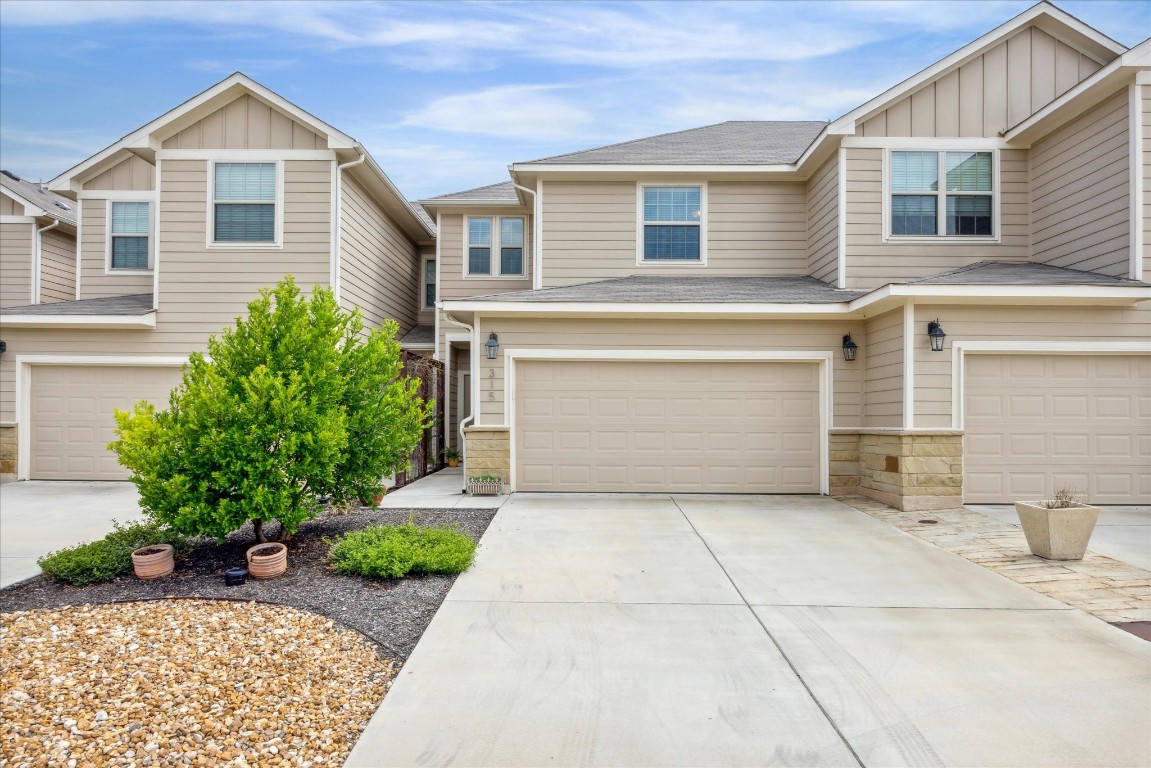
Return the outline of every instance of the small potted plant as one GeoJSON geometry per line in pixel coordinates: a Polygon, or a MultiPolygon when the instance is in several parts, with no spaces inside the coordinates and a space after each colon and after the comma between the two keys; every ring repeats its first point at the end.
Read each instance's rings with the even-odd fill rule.
{"type": "Polygon", "coordinates": [[[460,455],[458,451],[454,449],[448,448],[443,451],[443,455],[446,462],[449,467],[458,467],[460,455]]]}
{"type": "Polygon", "coordinates": [[[502,494],[502,480],[500,477],[491,475],[478,475],[468,477],[467,488],[468,494],[474,496],[497,496],[502,494]]]}
{"type": "Polygon", "coordinates": [[[1058,490],[1051,499],[1027,502],[1016,502],[1015,506],[1031,553],[1039,557],[1052,560],[1081,560],[1085,554],[1090,537],[1099,515],[1099,508],[1078,501],[1072,489],[1065,487],[1058,490]]]}
{"type": "Polygon", "coordinates": [[[132,562],[135,575],[142,580],[148,580],[160,578],[171,574],[174,569],[174,547],[169,544],[158,544],[147,546],[137,549],[131,553],[132,562]]]}

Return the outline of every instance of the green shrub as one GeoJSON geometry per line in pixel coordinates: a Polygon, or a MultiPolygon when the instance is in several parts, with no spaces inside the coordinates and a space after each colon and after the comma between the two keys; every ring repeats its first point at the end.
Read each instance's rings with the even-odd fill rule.
{"type": "Polygon", "coordinates": [[[75,586],[107,581],[132,570],[131,552],[145,546],[157,544],[171,544],[177,554],[186,551],[189,545],[187,539],[155,522],[146,521],[132,524],[114,523],[114,530],[102,539],[51,553],[39,559],[37,563],[49,579],[75,586]]]}
{"type": "Polygon", "coordinates": [[[331,544],[330,556],[336,572],[378,578],[400,578],[410,573],[443,574],[457,574],[467,569],[472,563],[476,545],[468,535],[453,529],[422,527],[409,523],[397,526],[375,526],[346,534],[331,544]]]}

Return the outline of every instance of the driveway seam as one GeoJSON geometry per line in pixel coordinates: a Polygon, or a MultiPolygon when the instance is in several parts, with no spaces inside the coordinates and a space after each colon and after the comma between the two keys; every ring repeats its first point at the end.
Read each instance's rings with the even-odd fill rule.
{"type": "Polygon", "coordinates": [[[865,765],[856,751],[802,675],[781,645],[768,629],[760,617],[753,608],[705,539],[696,528],[694,524],[679,505],[677,500],[672,496],[671,500],[730,583],[762,630],[780,654],[804,689],[860,768],[865,768],[865,765]]]}

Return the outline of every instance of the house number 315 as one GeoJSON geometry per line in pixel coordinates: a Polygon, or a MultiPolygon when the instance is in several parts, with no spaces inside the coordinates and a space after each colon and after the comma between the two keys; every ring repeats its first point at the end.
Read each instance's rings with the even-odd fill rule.
{"type": "Polygon", "coordinates": [[[494,386],[494,381],[495,373],[494,369],[489,369],[488,374],[489,382],[488,401],[495,401],[494,386]]]}

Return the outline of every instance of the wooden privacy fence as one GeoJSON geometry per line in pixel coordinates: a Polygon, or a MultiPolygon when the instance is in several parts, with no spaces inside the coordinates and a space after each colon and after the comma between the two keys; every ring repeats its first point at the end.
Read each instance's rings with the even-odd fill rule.
{"type": "Polygon", "coordinates": [[[443,410],[440,405],[444,400],[445,370],[444,363],[406,351],[401,352],[402,374],[419,380],[418,394],[425,401],[434,400],[438,406],[433,410],[433,422],[423,433],[410,459],[410,468],[396,475],[394,488],[402,487],[444,467],[442,452],[445,445],[443,410]]]}

